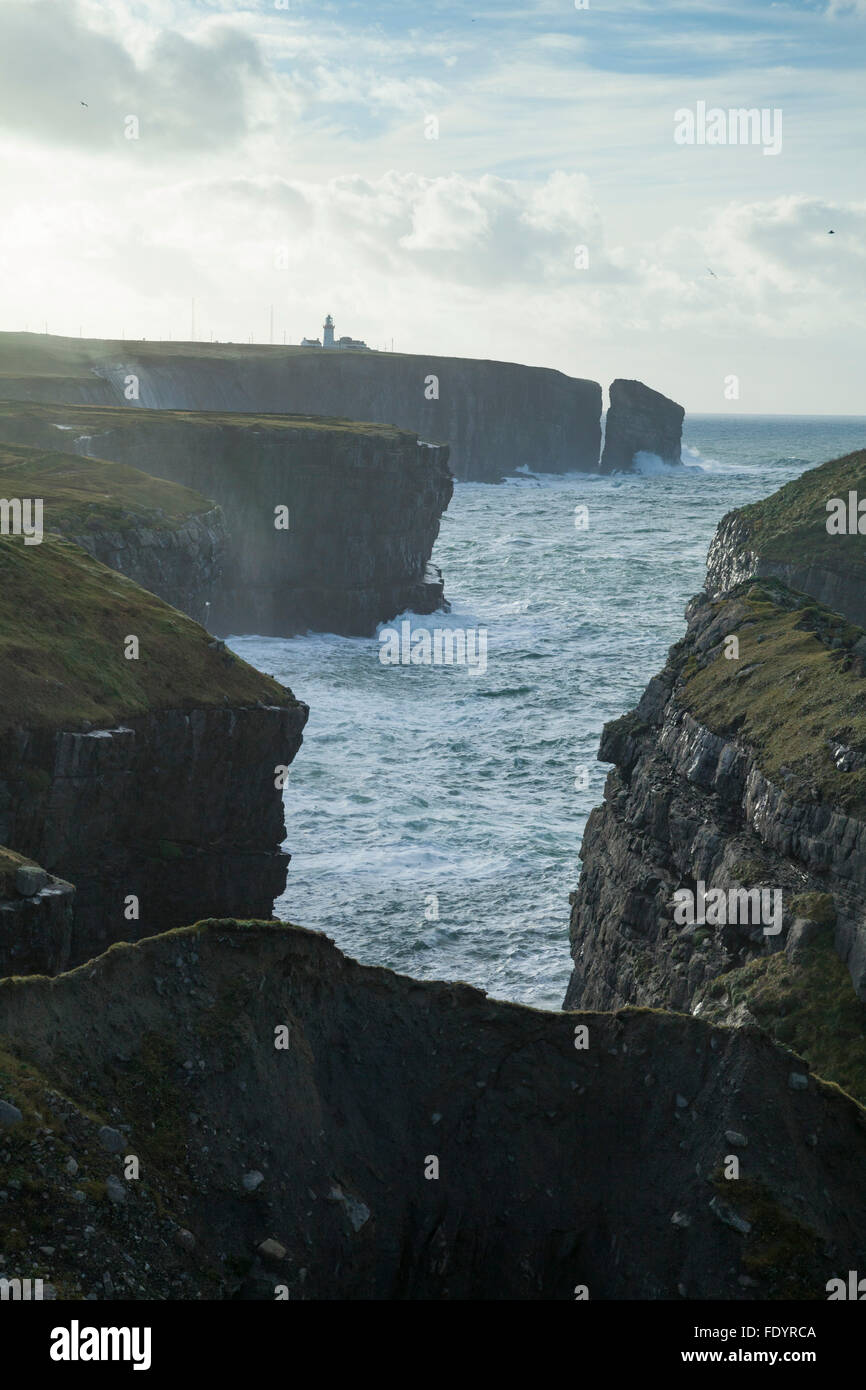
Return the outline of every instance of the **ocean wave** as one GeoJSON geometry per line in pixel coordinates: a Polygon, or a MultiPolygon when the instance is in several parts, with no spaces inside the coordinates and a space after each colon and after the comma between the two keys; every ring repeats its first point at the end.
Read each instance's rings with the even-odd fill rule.
{"type": "Polygon", "coordinates": [[[683,466],[709,471],[724,467],[718,460],[704,455],[698,448],[683,444],[681,451],[681,457],[683,466]]]}

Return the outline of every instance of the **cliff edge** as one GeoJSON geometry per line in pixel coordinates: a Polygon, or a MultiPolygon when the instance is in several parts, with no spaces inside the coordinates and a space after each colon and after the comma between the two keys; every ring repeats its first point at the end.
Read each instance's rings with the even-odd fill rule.
{"type": "Polygon", "coordinates": [[[199,621],[205,621],[221,576],[228,535],[222,509],[197,493],[122,464],[80,457],[74,453],[0,444],[0,496],[41,501],[43,527],[47,532],[62,535],[110,568],[120,572],[199,621]]]}
{"type": "Polygon", "coordinates": [[[367,351],[349,352],[243,344],[113,342],[26,334],[0,334],[0,399],[124,406],[129,381],[135,381],[141,407],[164,410],[310,415],[396,426],[430,442],[449,445],[453,474],[462,480],[494,482],[524,466],[543,472],[597,471],[601,436],[602,392],[597,382],[569,377],[557,370],[489,360],[367,351]]]}
{"type": "Polygon", "coordinates": [[[62,447],[85,457],[108,459],[216,500],[227,529],[220,572],[213,582],[208,625],[215,632],[290,636],[310,630],[366,636],[405,609],[428,614],[446,607],[441,573],[429,563],[443,514],[454,492],[447,448],[426,444],[410,433],[389,426],[307,417],[171,412],[120,407],[100,408],[0,402],[0,438],[44,449],[62,447]]]}
{"type": "MultiPolygon", "coordinates": [[[[59,957],[50,935],[38,960],[30,952],[30,968],[47,972],[86,959],[117,939],[135,939],[226,907],[268,915],[285,885],[287,857],[280,848],[286,831],[276,770],[288,767],[299,747],[308,710],[290,691],[235,657],[199,625],[66,540],[47,534],[41,544],[27,547],[20,536],[0,538],[0,841],[76,887],[69,954],[59,957]]],[[[14,934],[16,921],[5,913],[0,924],[14,934]]]]}
{"type": "Polygon", "coordinates": [[[7,1107],[3,1146],[16,1182],[14,1203],[0,1205],[0,1239],[8,1275],[49,1279],[58,1297],[523,1300],[826,1298],[826,1281],[857,1267],[866,1206],[860,1173],[866,1154],[864,1111],[754,1029],[719,1029],[674,1013],[557,1014],[494,1001],[465,985],[424,983],[348,960],[324,936],[273,923],[213,921],[109,952],[60,978],[0,981],[0,1094],[7,1107]],[[733,1144],[743,1167],[738,1182],[722,1177],[733,1144]],[[139,1177],[128,1180],[129,1157],[138,1159],[139,1177]]]}
{"type": "Polygon", "coordinates": [[[582,847],[583,870],[572,908],[571,937],[575,966],[565,1006],[609,1008],[629,1003],[691,1010],[699,989],[731,969],[782,950],[810,921],[828,932],[861,1000],[866,998],[866,638],[861,630],[774,581],[744,583],[720,601],[700,596],[688,606],[689,629],[632,713],[604,727],[599,758],[615,765],[606,782],[604,803],[589,817],[582,847]],[[697,897],[701,891],[724,894],[723,911],[701,917],[697,897]],[[693,894],[697,910],[690,921],[677,915],[678,893],[693,894]],[[758,919],[752,910],[759,901],[772,914],[758,919]]]}
{"type": "Polygon", "coordinates": [[[866,628],[866,453],[863,449],[809,471],[764,500],[725,515],[709,550],[706,589],[712,595],[720,594],[748,577],[776,577],[792,588],[806,593],[861,626],[866,628]]]}

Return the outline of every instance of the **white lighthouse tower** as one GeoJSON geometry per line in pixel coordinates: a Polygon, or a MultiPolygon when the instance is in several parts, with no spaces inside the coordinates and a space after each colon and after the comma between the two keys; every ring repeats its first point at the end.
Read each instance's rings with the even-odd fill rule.
{"type": "Polygon", "coordinates": [[[332,315],[328,313],[323,328],[323,340],[316,339],[302,338],[300,346],[310,348],[320,348],[332,350],[358,350],[370,351],[364,341],[354,339],[349,336],[343,336],[339,340],[335,339],[334,321],[332,315]]]}

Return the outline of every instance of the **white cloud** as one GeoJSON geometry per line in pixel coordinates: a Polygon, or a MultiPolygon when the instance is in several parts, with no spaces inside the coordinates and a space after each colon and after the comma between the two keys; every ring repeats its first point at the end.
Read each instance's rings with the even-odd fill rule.
{"type": "Polygon", "coordinates": [[[74,3],[60,3],[56,0],[7,0],[0,9],[0,127],[57,146],[70,145],[105,153],[123,148],[125,119],[130,113],[139,119],[143,139],[140,147],[145,154],[164,157],[167,152],[221,148],[243,136],[250,129],[252,84],[261,89],[268,83],[267,69],[256,41],[228,25],[206,25],[197,39],[168,28],[157,33],[142,55],[133,44],[89,25],[85,13],[74,3]]]}
{"type": "MultiPolygon", "coordinates": [[[[752,393],[750,408],[863,408],[855,366],[862,358],[865,225],[848,138],[857,98],[852,72],[766,65],[766,33],[748,32],[749,63],[696,78],[695,54],[712,65],[728,60],[744,10],[710,3],[685,8],[720,26],[704,41],[660,23],[645,34],[647,63],[682,51],[683,72],[592,64],[581,15],[565,33],[561,3],[483,13],[483,24],[449,28],[436,9],[395,33],[357,20],[351,7],[294,4],[291,10],[188,0],[3,0],[0,4],[0,123],[8,133],[0,241],[5,327],[39,326],[48,317],[52,331],[161,336],[186,334],[192,294],[203,336],[263,338],[273,303],[279,338],[318,332],[324,311],[334,312],[343,331],[410,350],[514,358],[608,380],[614,375],[641,375],[695,408],[711,400],[723,359],[743,360],[763,386],[752,393]],[[785,107],[784,154],[771,162],[752,149],[682,151],[672,143],[674,109],[700,98],[723,105],[750,105],[766,96],[785,107]],[[125,141],[121,119],[131,111],[141,117],[141,140],[125,141]],[[440,140],[424,140],[424,114],[440,117],[440,140]],[[574,263],[580,245],[588,247],[589,269],[574,263]]],[[[658,18],[655,6],[628,4],[633,19],[658,18]]],[[[816,11],[812,17],[827,34],[841,32],[816,11]]],[[[625,9],[607,19],[621,28],[625,9]]]]}

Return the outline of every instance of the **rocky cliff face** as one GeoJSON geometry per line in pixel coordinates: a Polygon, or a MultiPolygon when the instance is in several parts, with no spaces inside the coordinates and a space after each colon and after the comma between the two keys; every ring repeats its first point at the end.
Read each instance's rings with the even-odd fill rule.
{"type": "Polygon", "coordinates": [[[222,508],[210,506],[199,515],[191,517],[179,530],[167,530],[157,523],[151,526],[134,526],[117,531],[70,533],[69,538],[109,568],[121,572],[200,622],[207,622],[220,584],[228,535],[222,508]]]}
{"type": "Polygon", "coordinates": [[[0,982],[0,1033],[15,1056],[0,1052],[2,1098],[21,1113],[3,1132],[8,1161],[35,1176],[10,1212],[0,1205],[0,1242],[7,1253],[6,1275],[37,1271],[64,1297],[367,1299],[572,1299],[581,1285],[592,1299],[824,1298],[827,1279],[858,1266],[866,1203],[859,1175],[866,1149],[862,1110],[754,1030],[718,1030],[692,1018],[635,1011],[612,1015],[545,1013],[493,1001],[468,986],[418,982],[347,960],[323,936],[276,924],[212,922],[110,953],[59,979],[0,982]],[[730,1152],[740,1153],[741,1180],[724,1181],[721,1167],[730,1152]],[[126,1154],[139,1156],[141,1180],[123,1181],[126,1154]],[[641,1145],[630,1143],[638,1103],[641,1145]]]}
{"type": "MultiPolygon", "coordinates": [[[[19,444],[0,445],[0,494],[6,497],[39,498],[43,505],[43,524],[46,531],[66,536],[110,568],[120,572],[201,622],[213,601],[222,569],[228,531],[221,509],[197,493],[121,464],[79,457],[74,454],[19,444]]],[[[54,439],[66,437],[54,432],[54,439]]]]}
{"type": "Polygon", "coordinates": [[[709,552],[706,588],[713,595],[720,594],[746,578],[775,576],[791,588],[806,593],[858,624],[866,627],[866,507],[861,532],[859,502],[866,501],[866,451],[859,451],[811,470],[763,501],[727,514],[721,523],[709,552]],[[844,529],[834,522],[839,513],[844,513],[844,529]]]}
{"type": "Polygon", "coordinates": [[[73,919],[72,908],[74,892],[73,885],[48,873],[33,861],[0,845],[0,976],[32,974],[49,967],[50,973],[58,973],[69,966],[73,919]]]}
{"type": "Polygon", "coordinates": [[[866,996],[866,642],[861,631],[773,581],[743,585],[715,603],[700,595],[689,607],[687,636],[672,649],[666,669],[651,682],[635,711],[605,728],[599,758],[615,764],[606,784],[604,804],[590,815],[582,848],[583,872],[573,903],[571,933],[575,969],[566,999],[567,1007],[612,1008],[628,1003],[691,1009],[703,989],[725,972],[779,951],[822,929],[830,934],[862,1000],[866,996]],[[687,923],[674,915],[679,890],[696,893],[699,882],[709,890],[779,890],[782,914],[776,921],[687,923]],[[731,637],[739,643],[738,656],[728,657],[731,637]]]}
{"type": "Polygon", "coordinates": [[[442,576],[428,561],[453,490],[447,448],[422,443],[415,435],[389,427],[311,418],[193,414],[137,410],[129,406],[100,410],[81,407],[0,406],[0,432],[5,438],[48,448],[61,436],[66,447],[86,456],[107,458],[216,499],[228,527],[220,581],[214,584],[207,624],[218,633],[247,632],[283,636],[313,630],[363,636],[404,610],[429,613],[445,606],[442,576]]]}
{"type": "MultiPolygon", "coordinates": [[[[47,971],[83,961],[67,974],[0,978],[0,1277],[43,1277],[58,1298],[443,1299],[824,1299],[828,1281],[858,1267],[866,1209],[859,1168],[866,1157],[866,1111],[754,1027],[717,1028],[699,1017],[645,1010],[557,1015],[497,1002],[464,985],[419,982],[346,960],[325,937],[273,922],[215,920],[180,926],[218,901],[267,912],[284,870],[279,780],[297,748],[307,711],[289,692],[234,658],[196,624],[66,540],[50,535],[36,548],[10,536],[0,541],[0,838],[0,932],[0,965],[47,971]],[[47,880],[42,866],[77,884],[71,923],[68,884],[47,880]],[[637,1105],[642,1143],[632,1143],[637,1105]]],[[[575,997],[614,1003],[641,988],[650,1002],[692,1005],[742,1024],[741,1000],[758,1009],[747,972],[783,957],[808,969],[821,932],[860,982],[864,974],[863,866],[866,861],[866,667],[863,632],[773,581],[693,604],[688,635],[634,713],[607,730],[604,752],[616,758],[575,909],[575,997]],[[671,934],[669,897],[699,873],[711,884],[783,888],[779,940],[751,927],[671,934]],[[720,973],[737,979],[724,1001],[709,989],[720,973]]],[[[854,1080],[866,1096],[866,1059],[854,1080]]]]}
{"type": "Polygon", "coordinates": [[[643,452],[655,455],[667,464],[677,465],[681,463],[682,428],[685,413],[683,407],[638,381],[617,379],[610,386],[610,405],[606,419],[604,448],[601,460],[601,472],[605,474],[632,470],[636,453],[643,452]]]}
{"type": "MultiPolygon", "coordinates": [[[[50,537],[32,549],[11,537],[0,542],[0,659],[5,677],[0,693],[0,841],[76,886],[74,920],[67,960],[75,965],[114,942],[181,925],[230,901],[235,911],[270,914],[274,899],[284,890],[287,858],[280,848],[285,832],[277,770],[290,764],[300,744],[307,710],[288,690],[239,661],[187,618],[65,541],[50,537]]],[[[30,969],[57,969],[57,942],[48,935],[42,954],[30,949],[30,969]]]]}
{"type": "MultiPolygon", "coordinates": [[[[290,764],[299,746],[305,715],[303,707],[274,705],[163,711],[107,729],[40,731],[20,730],[0,743],[2,837],[76,885],[74,925],[67,962],[77,965],[113,943],[173,928],[229,902],[236,913],[268,914],[285,888],[288,856],[279,849],[286,833],[280,795],[274,788],[275,768],[290,764]],[[32,793],[34,776],[45,786],[41,794],[32,793]]],[[[57,965],[54,947],[37,955],[34,944],[31,968],[47,972],[57,965]]]]}
{"type": "Polygon", "coordinates": [[[557,371],[500,362],[432,356],[219,344],[124,343],[0,334],[0,398],[123,406],[130,378],[136,379],[141,406],[158,409],[311,414],[394,425],[418,434],[423,440],[450,445],[452,468],[457,478],[493,482],[521,467],[550,472],[597,470],[600,446],[601,388],[596,382],[571,378],[557,371]]]}

